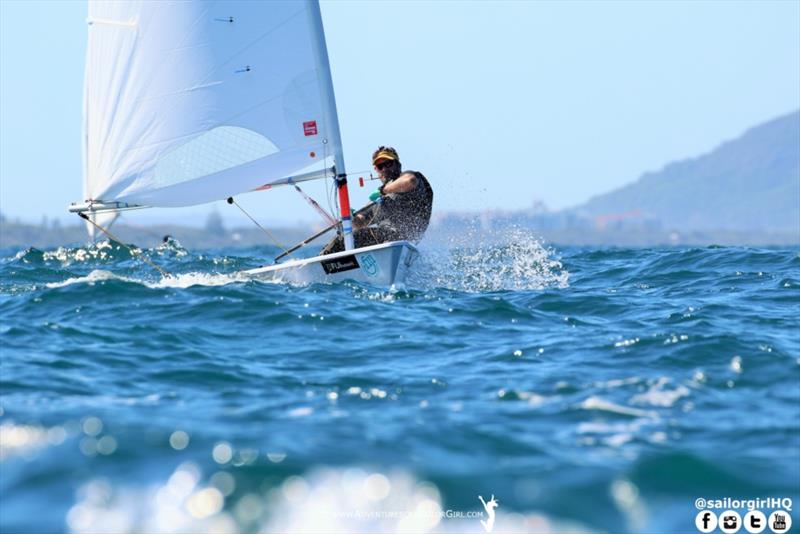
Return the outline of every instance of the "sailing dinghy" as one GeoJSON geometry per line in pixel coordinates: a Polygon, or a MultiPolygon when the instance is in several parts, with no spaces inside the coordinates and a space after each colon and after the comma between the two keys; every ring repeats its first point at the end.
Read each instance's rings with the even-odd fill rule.
{"type": "Polygon", "coordinates": [[[334,93],[318,0],[253,2],[143,1],[90,1],[84,96],[84,201],[72,204],[69,209],[86,219],[91,232],[121,211],[144,208],[189,206],[230,198],[238,194],[313,180],[328,180],[338,193],[337,228],[344,235],[345,252],[289,261],[245,272],[255,277],[303,282],[351,279],[382,285],[401,284],[418,251],[410,242],[400,241],[360,248],[354,247],[347,181],[334,93]]]}

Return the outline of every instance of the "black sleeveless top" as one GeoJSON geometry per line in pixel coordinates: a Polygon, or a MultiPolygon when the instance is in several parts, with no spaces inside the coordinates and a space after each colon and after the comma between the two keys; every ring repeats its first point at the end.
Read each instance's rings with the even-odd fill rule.
{"type": "Polygon", "coordinates": [[[433,191],[426,177],[418,171],[404,171],[400,174],[413,173],[417,179],[417,187],[413,190],[406,193],[396,193],[383,196],[383,202],[377,208],[373,222],[380,226],[389,228],[398,234],[400,239],[404,239],[416,242],[421,239],[429,224],[432,212],[433,196],[433,191]]]}

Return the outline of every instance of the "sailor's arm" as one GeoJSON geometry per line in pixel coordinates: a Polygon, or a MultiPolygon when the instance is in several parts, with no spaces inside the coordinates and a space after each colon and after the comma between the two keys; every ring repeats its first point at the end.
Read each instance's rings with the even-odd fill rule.
{"type": "Polygon", "coordinates": [[[414,190],[417,186],[418,179],[414,173],[403,173],[396,179],[382,186],[381,194],[385,195],[397,193],[406,193],[414,190]]]}
{"type": "MultiPolygon", "coordinates": [[[[377,190],[370,195],[370,200],[377,203],[381,202],[380,198],[387,195],[399,193],[407,193],[413,191],[418,185],[418,179],[414,173],[403,173],[396,179],[383,185],[377,190]]],[[[369,210],[353,217],[353,225],[355,229],[359,229],[368,226],[374,218],[375,214],[375,206],[372,206],[369,210]]]]}

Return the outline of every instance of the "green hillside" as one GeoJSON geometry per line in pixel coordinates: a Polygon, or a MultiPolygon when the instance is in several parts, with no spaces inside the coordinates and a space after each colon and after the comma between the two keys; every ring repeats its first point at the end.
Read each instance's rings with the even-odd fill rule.
{"type": "Polygon", "coordinates": [[[574,210],[590,217],[638,211],[644,216],[660,220],[665,227],[681,230],[698,230],[785,231],[800,232],[800,110],[778,118],[749,130],[737,139],[724,143],[710,153],[694,158],[669,164],[659,172],[645,174],[632,184],[593,198],[574,210]]]}

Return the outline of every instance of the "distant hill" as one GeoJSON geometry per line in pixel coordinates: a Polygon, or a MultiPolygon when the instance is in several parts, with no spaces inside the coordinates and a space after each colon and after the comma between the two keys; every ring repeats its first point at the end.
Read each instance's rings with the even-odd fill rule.
{"type": "MultiPolygon", "coordinates": [[[[154,247],[161,243],[165,235],[171,236],[184,246],[191,249],[205,249],[223,247],[246,247],[275,244],[274,242],[260,230],[252,227],[227,229],[220,223],[215,226],[207,224],[205,228],[200,228],[171,224],[140,226],[126,224],[124,222],[113,225],[111,232],[124,242],[141,247],[154,247]]],[[[7,248],[24,249],[30,247],[45,249],[63,246],[83,246],[89,241],[85,226],[81,224],[66,225],[54,224],[33,225],[15,221],[9,221],[0,214],[0,250],[7,248]]],[[[271,228],[270,233],[281,244],[281,248],[291,246],[314,233],[317,229],[301,227],[294,228],[271,228]]],[[[331,236],[325,236],[314,243],[319,246],[324,244],[331,236]]]]}
{"type": "Polygon", "coordinates": [[[664,227],[684,231],[699,231],[722,230],[800,233],[800,111],[778,118],[748,130],[741,137],[723,144],[711,152],[699,157],[669,164],[659,172],[643,174],[636,182],[591,199],[585,204],[569,211],[595,219],[633,216],[659,220],[664,227]]]}

